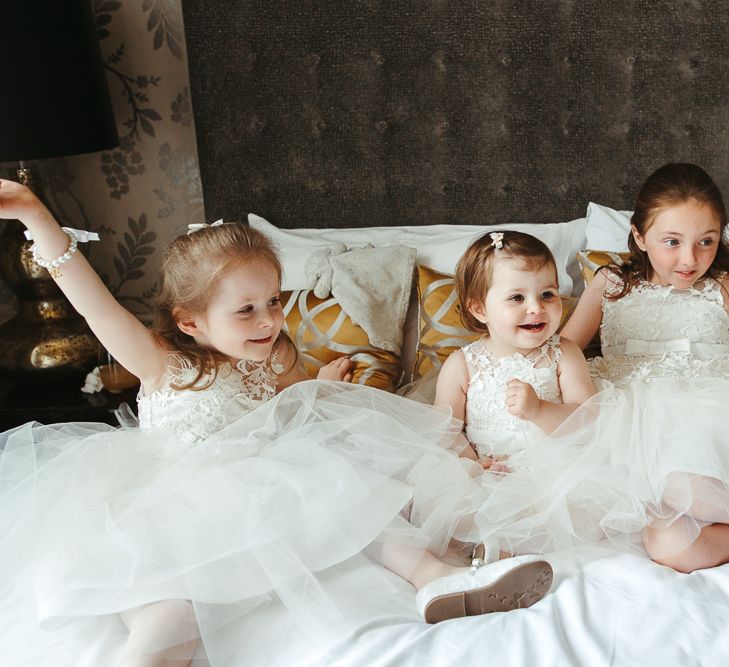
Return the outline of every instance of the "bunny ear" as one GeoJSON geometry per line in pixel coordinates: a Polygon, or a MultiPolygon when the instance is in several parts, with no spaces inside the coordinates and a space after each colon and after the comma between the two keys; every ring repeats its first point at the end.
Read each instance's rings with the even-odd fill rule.
{"type": "Polygon", "coordinates": [[[309,289],[313,289],[315,295],[319,298],[324,298],[328,297],[331,291],[331,287],[333,270],[329,262],[329,258],[331,249],[327,247],[314,252],[308,258],[305,265],[305,272],[308,282],[309,289]]]}

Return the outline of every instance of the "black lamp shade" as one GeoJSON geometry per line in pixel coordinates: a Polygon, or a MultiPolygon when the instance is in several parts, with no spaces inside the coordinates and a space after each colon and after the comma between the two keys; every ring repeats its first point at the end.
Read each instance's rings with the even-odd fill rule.
{"type": "Polygon", "coordinates": [[[11,162],[58,157],[98,151],[115,147],[119,142],[107,85],[103,62],[89,0],[5,0],[0,10],[0,61],[2,68],[0,79],[0,162],[11,162]]]}

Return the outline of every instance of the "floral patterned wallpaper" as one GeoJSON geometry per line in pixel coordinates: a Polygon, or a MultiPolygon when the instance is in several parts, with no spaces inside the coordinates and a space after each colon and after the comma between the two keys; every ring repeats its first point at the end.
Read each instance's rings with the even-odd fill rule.
{"type": "MultiPolygon", "coordinates": [[[[173,238],[184,232],[188,222],[205,221],[188,80],[181,0],[91,0],[120,140],[119,147],[110,151],[31,163],[41,180],[46,203],[63,225],[95,231],[101,235],[102,242],[87,244],[87,256],[117,299],[144,321],[150,320],[153,301],[158,289],[158,266],[160,250],[173,238]]],[[[15,312],[14,295],[3,285],[0,291],[0,320],[5,320],[15,312]]],[[[6,163],[0,167],[3,176],[13,178],[16,165],[6,163]]]]}

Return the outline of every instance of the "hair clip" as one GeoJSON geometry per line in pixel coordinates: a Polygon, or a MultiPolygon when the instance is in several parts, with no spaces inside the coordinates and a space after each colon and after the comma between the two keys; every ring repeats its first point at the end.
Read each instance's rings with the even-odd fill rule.
{"type": "Polygon", "coordinates": [[[215,227],[224,224],[223,220],[222,218],[210,224],[206,223],[192,223],[188,224],[188,229],[187,236],[193,233],[209,227],[215,227]]]}
{"type": "Polygon", "coordinates": [[[491,232],[489,235],[492,240],[491,246],[498,250],[502,249],[503,245],[502,241],[505,233],[499,232],[491,232]]]}

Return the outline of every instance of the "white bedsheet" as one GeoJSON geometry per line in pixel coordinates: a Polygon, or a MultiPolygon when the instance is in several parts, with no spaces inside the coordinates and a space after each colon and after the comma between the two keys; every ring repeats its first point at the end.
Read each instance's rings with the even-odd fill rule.
{"type": "MultiPolygon", "coordinates": [[[[289,629],[277,627],[273,608],[261,613],[271,613],[270,635],[246,639],[247,650],[242,650],[230,665],[291,665],[346,667],[439,667],[449,665],[515,667],[618,666],[648,665],[658,667],[729,666],[729,565],[682,575],[643,558],[597,545],[561,552],[547,557],[555,569],[555,582],[550,594],[530,609],[450,621],[430,626],[418,620],[412,589],[392,575],[390,591],[373,581],[373,600],[351,600],[353,614],[359,618],[358,631],[326,650],[289,629]],[[371,613],[371,606],[382,609],[382,596],[388,596],[391,612],[386,616],[371,613]],[[251,664],[245,656],[258,655],[257,661],[251,664]]],[[[332,576],[341,578],[344,591],[347,577],[356,575],[353,563],[351,571],[341,566],[332,576]]]]}
{"type": "MultiPolygon", "coordinates": [[[[688,574],[677,573],[641,557],[594,545],[547,556],[556,573],[551,593],[530,609],[454,620],[428,626],[418,618],[413,588],[391,573],[358,567],[357,559],[339,565],[326,575],[337,583],[353,632],[332,645],[325,645],[299,628],[292,627],[275,600],[265,604],[228,630],[230,655],[225,667],[491,667],[634,667],[724,667],[729,664],[729,565],[688,574]],[[372,578],[371,594],[365,599],[347,600],[347,581],[364,575],[372,578]]],[[[89,642],[78,655],[57,655],[51,664],[34,660],[33,654],[44,645],[43,637],[25,643],[24,655],[2,655],[2,666],[95,667],[113,665],[123,638],[123,627],[117,617],[89,625],[89,642]]],[[[195,667],[205,664],[204,659],[195,663],[195,667]]]]}

